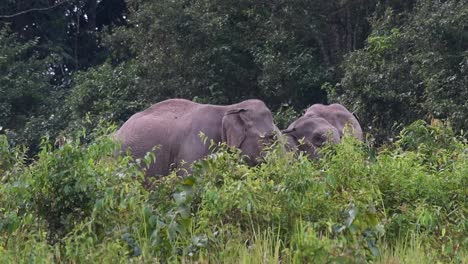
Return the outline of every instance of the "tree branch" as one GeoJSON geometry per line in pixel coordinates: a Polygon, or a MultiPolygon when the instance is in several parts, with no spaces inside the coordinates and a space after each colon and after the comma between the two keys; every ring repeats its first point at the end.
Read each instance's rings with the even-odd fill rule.
{"type": "Polygon", "coordinates": [[[8,15],[0,15],[0,19],[9,18],[13,18],[17,16],[23,15],[31,12],[40,11],[45,11],[50,10],[59,6],[66,2],[65,0],[60,2],[59,2],[53,5],[48,7],[38,8],[34,8],[22,11],[14,14],[8,15]]]}

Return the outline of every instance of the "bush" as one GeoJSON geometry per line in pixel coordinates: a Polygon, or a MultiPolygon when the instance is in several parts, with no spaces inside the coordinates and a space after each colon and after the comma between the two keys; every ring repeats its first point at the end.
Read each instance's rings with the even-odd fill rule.
{"type": "MultiPolygon", "coordinates": [[[[375,156],[361,143],[346,137],[341,144],[322,149],[322,160],[311,161],[301,154],[286,153],[279,144],[270,148],[263,163],[255,168],[245,165],[239,151],[220,145],[213,145],[218,151],[194,164],[192,175],[181,179],[175,173],[155,180],[149,189],[144,189],[142,171],[129,156],[113,156],[117,147],[108,135],[113,129],[100,129],[91,133],[92,142],[84,144],[79,139],[85,136],[80,134],[54,148],[45,140],[34,164],[24,166],[20,149],[11,149],[4,137],[0,142],[3,175],[0,198],[0,262],[93,262],[99,260],[122,262],[200,262],[279,261],[290,263],[362,262],[393,258],[410,260],[412,254],[427,255],[427,259],[443,262],[462,262],[467,256],[465,187],[468,183],[467,140],[452,135],[444,123],[431,126],[419,121],[404,130],[395,144],[381,148],[375,156]]],[[[153,157],[149,156],[142,162],[147,162],[153,157]]]]}

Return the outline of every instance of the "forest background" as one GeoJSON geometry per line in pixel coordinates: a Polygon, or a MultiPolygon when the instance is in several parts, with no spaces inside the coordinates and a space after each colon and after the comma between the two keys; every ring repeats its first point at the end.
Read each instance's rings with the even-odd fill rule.
{"type": "Polygon", "coordinates": [[[259,1],[201,0],[196,1],[92,0],[35,1],[23,0],[7,0],[0,3],[0,133],[6,133],[12,144],[27,144],[35,154],[40,138],[46,135],[53,138],[84,127],[83,119],[115,121],[120,124],[134,113],[164,99],[179,97],[206,103],[229,104],[248,98],[262,98],[275,113],[278,124],[282,129],[306,107],[315,103],[341,103],[357,114],[366,132],[370,132],[380,144],[393,138],[402,127],[417,119],[449,118],[456,131],[468,128],[468,9],[466,1],[396,0],[259,1]]]}

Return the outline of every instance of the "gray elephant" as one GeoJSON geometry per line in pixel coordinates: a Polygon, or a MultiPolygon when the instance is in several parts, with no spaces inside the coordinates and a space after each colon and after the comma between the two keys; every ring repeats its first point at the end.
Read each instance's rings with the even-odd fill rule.
{"type": "Polygon", "coordinates": [[[306,110],[305,114],[292,123],[287,129],[281,132],[286,136],[288,149],[292,150],[296,149],[300,151],[304,151],[310,158],[316,158],[319,156],[317,150],[326,143],[336,144],[340,142],[345,132],[348,131],[356,138],[361,141],[363,140],[363,135],[361,127],[355,115],[348,111],[343,105],[337,104],[326,105],[320,104],[314,104],[306,110]]]}
{"type": "Polygon", "coordinates": [[[205,144],[200,137],[200,132],[204,133],[208,139],[212,139],[215,143],[224,142],[231,146],[239,148],[246,157],[248,164],[255,165],[260,157],[264,144],[271,142],[274,136],[280,133],[278,129],[274,124],[271,112],[262,101],[253,99],[226,106],[195,103],[184,99],[171,99],[154,104],[149,108],[130,117],[116,133],[116,138],[121,141],[123,150],[129,150],[134,158],[142,158],[148,152],[154,149],[156,160],[147,170],[146,175],[156,176],[167,175],[174,168],[183,168],[189,171],[191,163],[205,156],[210,153],[209,144],[205,144]]]}

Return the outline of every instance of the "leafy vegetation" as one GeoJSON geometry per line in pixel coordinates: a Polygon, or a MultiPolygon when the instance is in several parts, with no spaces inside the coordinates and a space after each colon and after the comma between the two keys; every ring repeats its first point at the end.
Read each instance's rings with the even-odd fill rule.
{"type": "Polygon", "coordinates": [[[372,127],[373,135],[381,139],[384,135],[392,135],[391,131],[395,124],[408,124],[417,119],[443,118],[450,119],[456,129],[467,128],[467,116],[468,80],[467,76],[468,58],[468,33],[467,29],[468,13],[468,3],[464,1],[419,1],[412,12],[399,14],[389,11],[383,17],[374,19],[372,32],[368,38],[365,48],[349,54],[344,63],[345,74],[337,90],[336,98],[352,106],[365,124],[372,127]]]}
{"type": "Polygon", "coordinates": [[[30,154],[38,153],[41,136],[48,135],[53,138],[64,135],[82,127],[84,119],[98,120],[102,118],[121,124],[134,113],[164,99],[180,97],[204,103],[227,104],[254,97],[261,99],[275,112],[284,111],[287,104],[296,114],[311,104],[340,102],[360,116],[365,129],[372,133],[379,145],[398,135],[399,128],[419,119],[450,119],[455,130],[467,129],[466,55],[468,6],[465,1],[401,0],[382,1],[320,0],[311,5],[309,1],[300,0],[273,2],[243,1],[159,1],[133,0],[99,1],[95,0],[35,1],[10,0],[0,4],[0,108],[0,125],[12,144],[28,144],[30,154]]]}
{"type": "Polygon", "coordinates": [[[459,0],[316,0],[265,1],[187,0],[174,1],[120,0],[90,0],[36,1],[10,0],[0,2],[0,263],[98,262],[200,262],[367,263],[468,263],[467,227],[468,145],[465,133],[468,129],[468,2],[459,0]],[[220,145],[216,153],[195,164],[192,176],[182,179],[174,173],[151,183],[145,180],[138,164],[150,162],[154,157],[149,154],[143,161],[115,155],[118,146],[110,139],[115,127],[100,124],[100,120],[120,124],[133,114],[159,101],[178,96],[202,103],[227,104],[254,97],[261,99],[271,108],[278,128],[286,128],[310,104],[339,102],[357,114],[367,135],[365,144],[347,139],[340,145],[323,149],[323,159],[316,161],[284,152],[278,144],[269,150],[265,163],[255,167],[245,166],[238,151],[220,145]]]}
{"type": "MultiPolygon", "coordinates": [[[[342,144],[323,149],[323,159],[315,161],[286,152],[278,144],[270,149],[264,163],[254,168],[243,164],[240,152],[222,145],[211,156],[194,164],[193,174],[185,178],[178,178],[175,173],[155,180],[149,189],[143,186],[143,173],[130,157],[113,155],[118,147],[108,135],[115,128],[94,130],[90,136],[96,140],[86,145],[81,142],[82,132],[55,149],[47,140],[43,141],[36,162],[25,165],[21,150],[9,147],[6,139],[2,136],[1,147],[2,154],[0,196],[0,261],[5,262],[93,262],[98,260],[124,262],[167,262],[249,262],[320,263],[335,262],[339,263],[409,261],[420,260],[461,263],[467,260],[467,228],[466,224],[468,171],[467,140],[452,134],[451,129],[441,122],[431,126],[419,121],[404,129],[395,143],[377,150],[347,137],[342,144]]],[[[150,162],[149,157],[139,162],[150,162]]]]}
{"type": "Polygon", "coordinates": [[[37,108],[46,101],[48,80],[45,75],[48,57],[41,57],[35,49],[37,46],[37,39],[22,43],[17,40],[17,35],[11,32],[9,28],[0,28],[0,45],[2,49],[0,56],[0,126],[5,129],[9,128],[13,130],[24,127],[29,118],[37,113],[37,108]]]}

